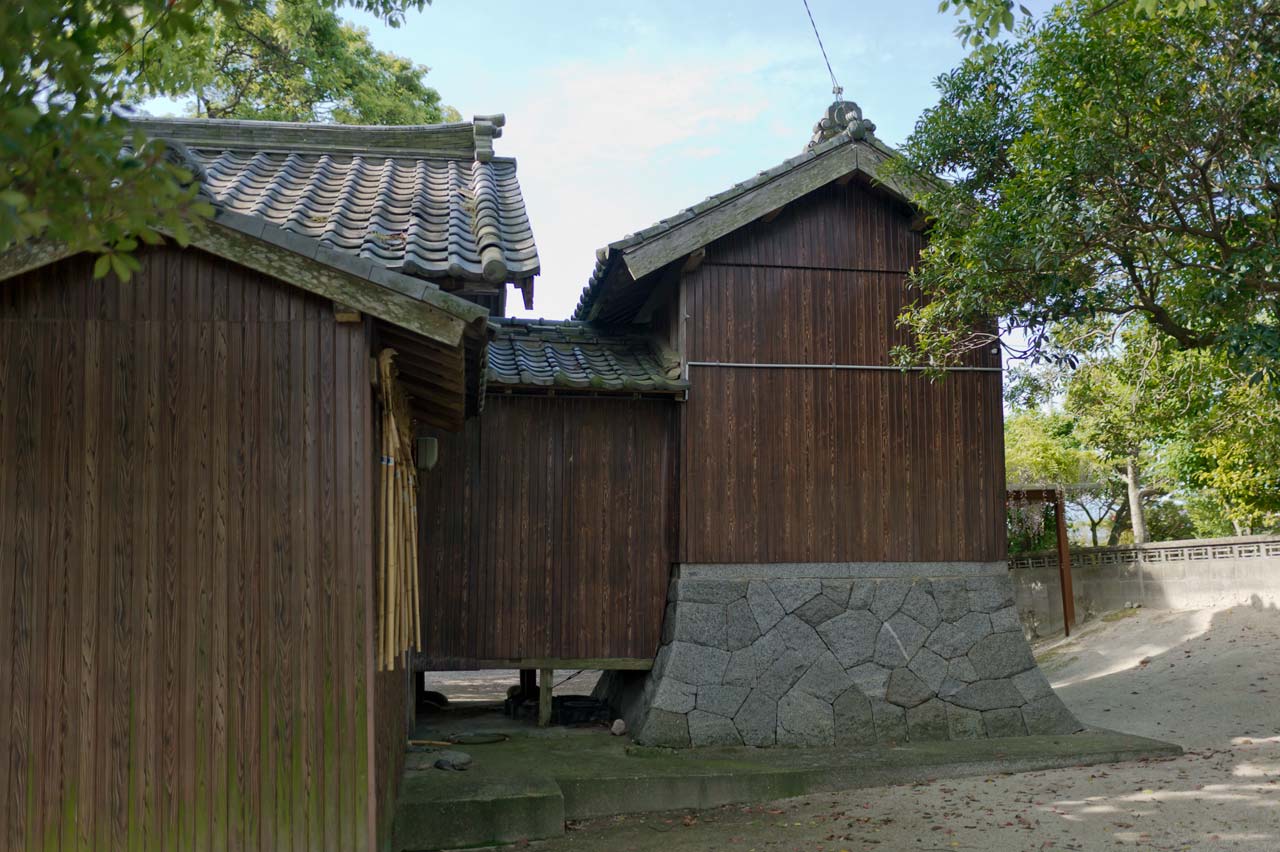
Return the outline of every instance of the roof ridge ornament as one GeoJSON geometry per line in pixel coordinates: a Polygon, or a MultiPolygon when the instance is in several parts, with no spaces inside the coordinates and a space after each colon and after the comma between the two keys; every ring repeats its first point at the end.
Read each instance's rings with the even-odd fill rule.
{"type": "Polygon", "coordinates": [[[824,117],[815,124],[812,137],[805,150],[811,150],[818,145],[842,135],[855,140],[862,140],[875,131],[876,125],[871,121],[864,119],[861,108],[856,102],[844,100],[836,100],[827,109],[824,117]]]}
{"type": "Polygon", "coordinates": [[[500,138],[502,134],[502,129],[505,124],[505,115],[500,113],[487,115],[473,115],[475,161],[480,162],[489,162],[494,158],[493,139],[500,138]]]}

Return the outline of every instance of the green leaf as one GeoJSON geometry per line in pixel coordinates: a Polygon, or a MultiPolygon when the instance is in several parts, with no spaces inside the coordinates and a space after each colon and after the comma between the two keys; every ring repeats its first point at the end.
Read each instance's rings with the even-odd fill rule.
{"type": "Polygon", "coordinates": [[[132,270],[126,260],[128,256],[113,253],[105,256],[109,259],[111,269],[119,280],[123,282],[128,281],[131,276],[132,270]]]}
{"type": "Polygon", "coordinates": [[[17,210],[25,210],[29,203],[28,198],[24,193],[11,189],[0,191],[0,201],[17,210]]]}
{"type": "Polygon", "coordinates": [[[93,277],[96,279],[104,278],[111,269],[111,254],[100,254],[96,260],[93,269],[93,277]]]}

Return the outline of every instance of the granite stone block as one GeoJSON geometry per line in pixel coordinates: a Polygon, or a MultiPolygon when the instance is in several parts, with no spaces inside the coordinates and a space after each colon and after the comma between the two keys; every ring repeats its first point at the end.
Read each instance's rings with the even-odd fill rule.
{"type": "Polygon", "coordinates": [[[848,611],[827,621],[818,628],[818,633],[843,667],[851,668],[871,660],[875,652],[877,636],[882,626],[880,620],[866,610],[848,611]]]}
{"type": "Polygon", "coordinates": [[[705,746],[733,746],[743,744],[742,736],[731,719],[702,710],[696,709],[688,713],[688,732],[691,743],[694,747],[705,746]]]}
{"type": "Polygon", "coordinates": [[[781,620],[786,613],[771,590],[767,581],[761,580],[751,580],[748,587],[748,601],[757,622],[758,629],[763,633],[767,633],[781,620]]]}

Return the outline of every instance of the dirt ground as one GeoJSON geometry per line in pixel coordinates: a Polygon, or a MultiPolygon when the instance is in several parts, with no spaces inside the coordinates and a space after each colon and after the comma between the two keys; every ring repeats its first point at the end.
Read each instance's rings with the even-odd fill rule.
{"type": "MultiPolygon", "coordinates": [[[[519,685],[519,671],[494,669],[469,671],[431,672],[426,674],[426,688],[444,694],[451,703],[500,702],[506,697],[508,687],[519,685]]],[[[553,695],[590,694],[600,676],[600,671],[589,670],[571,671],[556,671],[553,682],[553,695]]]]}
{"type": "Polygon", "coordinates": [[[950,781],[811,796],[759,805],[602,819],[576,824],[563,839],[528,844],[544,852],[696,852],[721,849],[754,852],[887,852],[899,850],[1106,850],[1122,848],[1280,852],[1280,612],[1245,607],[1219,611],[1162,612],[1140,611],[1090,625],[1070,640],[1040,647],[1038,655],[1060,695],[1084,723],[1176,742],[1188,750],[1182,758],[950,781]]]}

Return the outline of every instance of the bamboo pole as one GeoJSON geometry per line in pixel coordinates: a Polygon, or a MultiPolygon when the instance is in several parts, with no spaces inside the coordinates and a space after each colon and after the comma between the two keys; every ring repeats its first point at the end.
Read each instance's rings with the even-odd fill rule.
{"type": "MultiPolygon", "coordinates": [[[[380,470],[379,493],[379,563],[378,568],[379,590],[379,626],[377,656],[379,670],[385,670],[386,664],[387,635],[390,625],[389,584],[387,580],[388,554],[388,531],[386,521],[389,509],[389,501],[388,478],[390,474],[389,447],[389,440],[386,428],[385,413],[381,422],[382,428],[379,465],[380,470]]],[[[379,385],[385,397],[386,381],[383,366],[384,358],[380,356],[378,361],[379,371],[379,385]]]]}
{"type": "Polygon", "coordinates": [[[413,615],[414,626],[413,639],[415,649],[420,650],[422,645],[421,632],[421,606],[419,582],[419,548],[420,544],[418,520],[417,487],[417,470],[415,466],[412,470],[412,482],[409,495],[409,509],[412,522],[412,544],[411,551],[413,558],[413,569],[411,574],[412,596],[414,602],[413,615]]]}
{"type": "Polygon", "coordinates": [[[391,607],[393,618],[392,642],[389,648],[388,669],[394,670],[400,639],[398,634],[401,617],[400,610],[403,605],[400,599],[399,576],[400,549],[398,540],[399,526],[399,515],[396,509],[397,499],[396,479],[398,479],[397,460],[398,431],[395,427],[394,401],[391,372],[391,361],[388,357],[386,366],[388,395],[389,403],[386,408],[390,438],[391,462],[392,466],[391,489],[392,510],[388,513],[389,525],[389,536],[392,543],[390,568],[389,568],[391,607]]]}
{"type": "Polygon", "coordinates": [[[380,610],[381,618],[378,642],[379,670],[392,670],[404,653],[421,645],[421,616],[419,603],[417,501],[417,472],[413,462],[413,431],[406,400],[395,379],[394,350],[386,349],[378,355],[378,369],[382,406],[382,476],[380,492],[380,537],[379,554],[380,610]]]}

